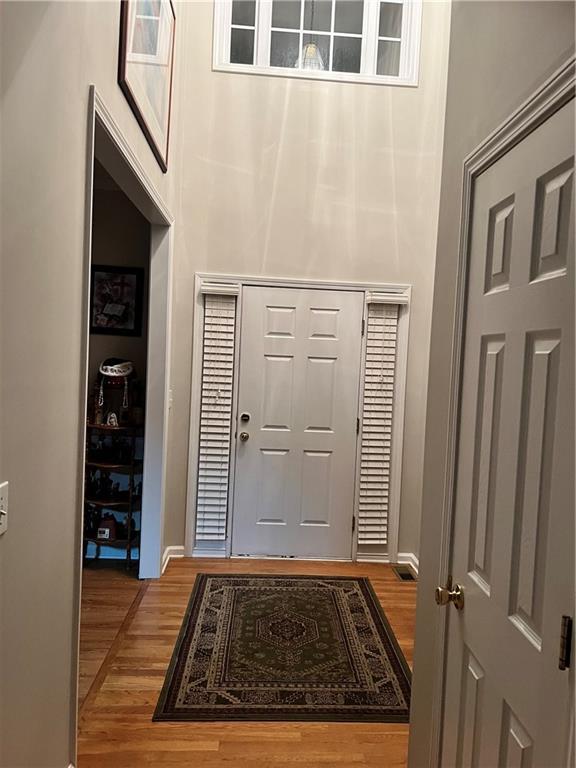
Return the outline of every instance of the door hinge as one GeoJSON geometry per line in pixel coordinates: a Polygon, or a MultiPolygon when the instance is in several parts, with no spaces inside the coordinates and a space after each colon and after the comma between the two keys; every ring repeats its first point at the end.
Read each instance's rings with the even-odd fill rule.
{"type": "Polygon", "coordinates": [[[559,663],[558,665],[560,670],[565,670],[570,668],[572,643],[573,623],[572,617],[563,614],[561,621],[560,646],[559,659],[559,663]]]}
{"type": "Polygon", "coordinates": [[[352,533],[356,532],[355,531],[356,523],[356,516],[353,516],[352,523],[352,533]]]}
{"type": "Polygon", "coordinates": [[[365,320],[366,319],[362,318],[361,332],[361,336],[363,337],[365,333],[365,320]]]}
{"type": "Polygon", "coordinates": [[[358,435],[360,432],[360,419],[358,416],[356,426],[356,434],[358,435]]]}

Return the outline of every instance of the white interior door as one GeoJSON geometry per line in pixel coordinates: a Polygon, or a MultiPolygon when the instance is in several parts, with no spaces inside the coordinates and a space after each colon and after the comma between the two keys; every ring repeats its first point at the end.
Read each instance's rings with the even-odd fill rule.
{"type": "Polygon", "coordinates": [[[464,587],[465,603],[462,612],[450,607],[442,766],[557,768],[567,765],[567,742],[570,718],[570,672],[558,669],[562,616],[574,611],[574,238],[573,234],[574,102],[563,107],[476,179],[474,188],[457,471],[452,562],[453,579],[464,587]]]}
{"type": "Polygon", "coordinates": [[[252,287],[244,287],[242,306],[236,466],[232,542],[232,554],[335,558],[350,558],[351,552],[357,434],[357,422],[361,351],[361,330],[364,294],[359,292],[252,287]]]}

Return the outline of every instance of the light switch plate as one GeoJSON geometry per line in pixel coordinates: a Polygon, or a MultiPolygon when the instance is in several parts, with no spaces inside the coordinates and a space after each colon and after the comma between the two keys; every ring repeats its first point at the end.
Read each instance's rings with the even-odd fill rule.
{"type": "Polygon", "coordinates": [[[9,485],[7,481],[0,484],[0,536],[6,532],[8,525],[8,495],[9,485]]]}

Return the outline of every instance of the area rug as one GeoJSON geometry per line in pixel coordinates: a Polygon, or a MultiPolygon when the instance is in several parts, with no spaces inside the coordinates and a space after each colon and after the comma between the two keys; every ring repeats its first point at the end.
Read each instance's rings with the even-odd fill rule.
{"type": "Polygon", "coordinates": [[[341,577],[218,575],[200,574],[197,578],[153,720],[171,721],[232,720],[409,722],[410,671],[368,579],[341,577]]]}

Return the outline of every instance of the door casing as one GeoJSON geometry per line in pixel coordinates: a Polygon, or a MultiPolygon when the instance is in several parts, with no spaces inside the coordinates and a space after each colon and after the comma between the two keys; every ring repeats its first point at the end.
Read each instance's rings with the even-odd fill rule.
{"type": "MultiPolygon", "coordinates": [[[[392,451],[391,486],[391,499],[389,513],[389,534],[388,555],[375,558],[381,562],[396,562],[398,558],[398,543],[406,381],[411,291],[411,284],[356,283],[301,279],[245,276],[219,273],[197,273],[195,277],[192,382],[191,388],[189,462],[186,521],[185,555],[195,557],[231,557],[231,523],[234,511],[235,440],[230,449],[230,482],[228,496],[228,521],[225,547],[217,549],[203,549],[195,546],[195,525],[198,457],[198,448],[202,363],[203,310],[202,289],[203,283],[233,285],[238,288],[237,309],[237,332],[242,312],[242,287],[247,286],[354,291],[364,292],[366,301],[374,294],[394,294],[401,306],[398,325],[395,400],[393,417],[395,426],[392,451]]],[[[236,423],[238,403],[238,376],[240,348],[240,332],[236,335],[232,423],[236,423]]],[[[362,338],[362,361],[359,373],[360,383],[364,381],[364,364],[366,337],[362,338]]],[[[358,440],[355,488],[355,508],[357,503],[360,442],[358,440]]],[[[357,527],[353,539],[352,560],[364,559],[357,554],[357,527]]],[[[362,411],[362,397],[359,397],[358,418],[362,411]]]]}
{"type": "MultiPolygon", "coordinates": [[[[443,484],[444,494],[442,506],[437,515],[436,539],[422,542],[422,550],[429,549],[434,556],[435,569],[421,571],[419,575],[421,600],[434,600],[434,587],[445,584],[451,571],[451,541],[452,537],[460,404],[464,330],[466,315],[465,301],[468,270],[471,219],[475,179],[484,171],[575,96],[576,69],[573,55],[464,160],[456,293],[450,376],[448,438],[443,484]]],[[[421,659],[415,670],[411,709],[411,722],[408,764],[410,768],[435,768],[439,765],[441,744],[448,612],[439,608],[432,623],[428,611],[418,611],[415,640],[415,655],[421,659]]],[[[424,556],[425,561],[433,558],[424,556]]]]}

